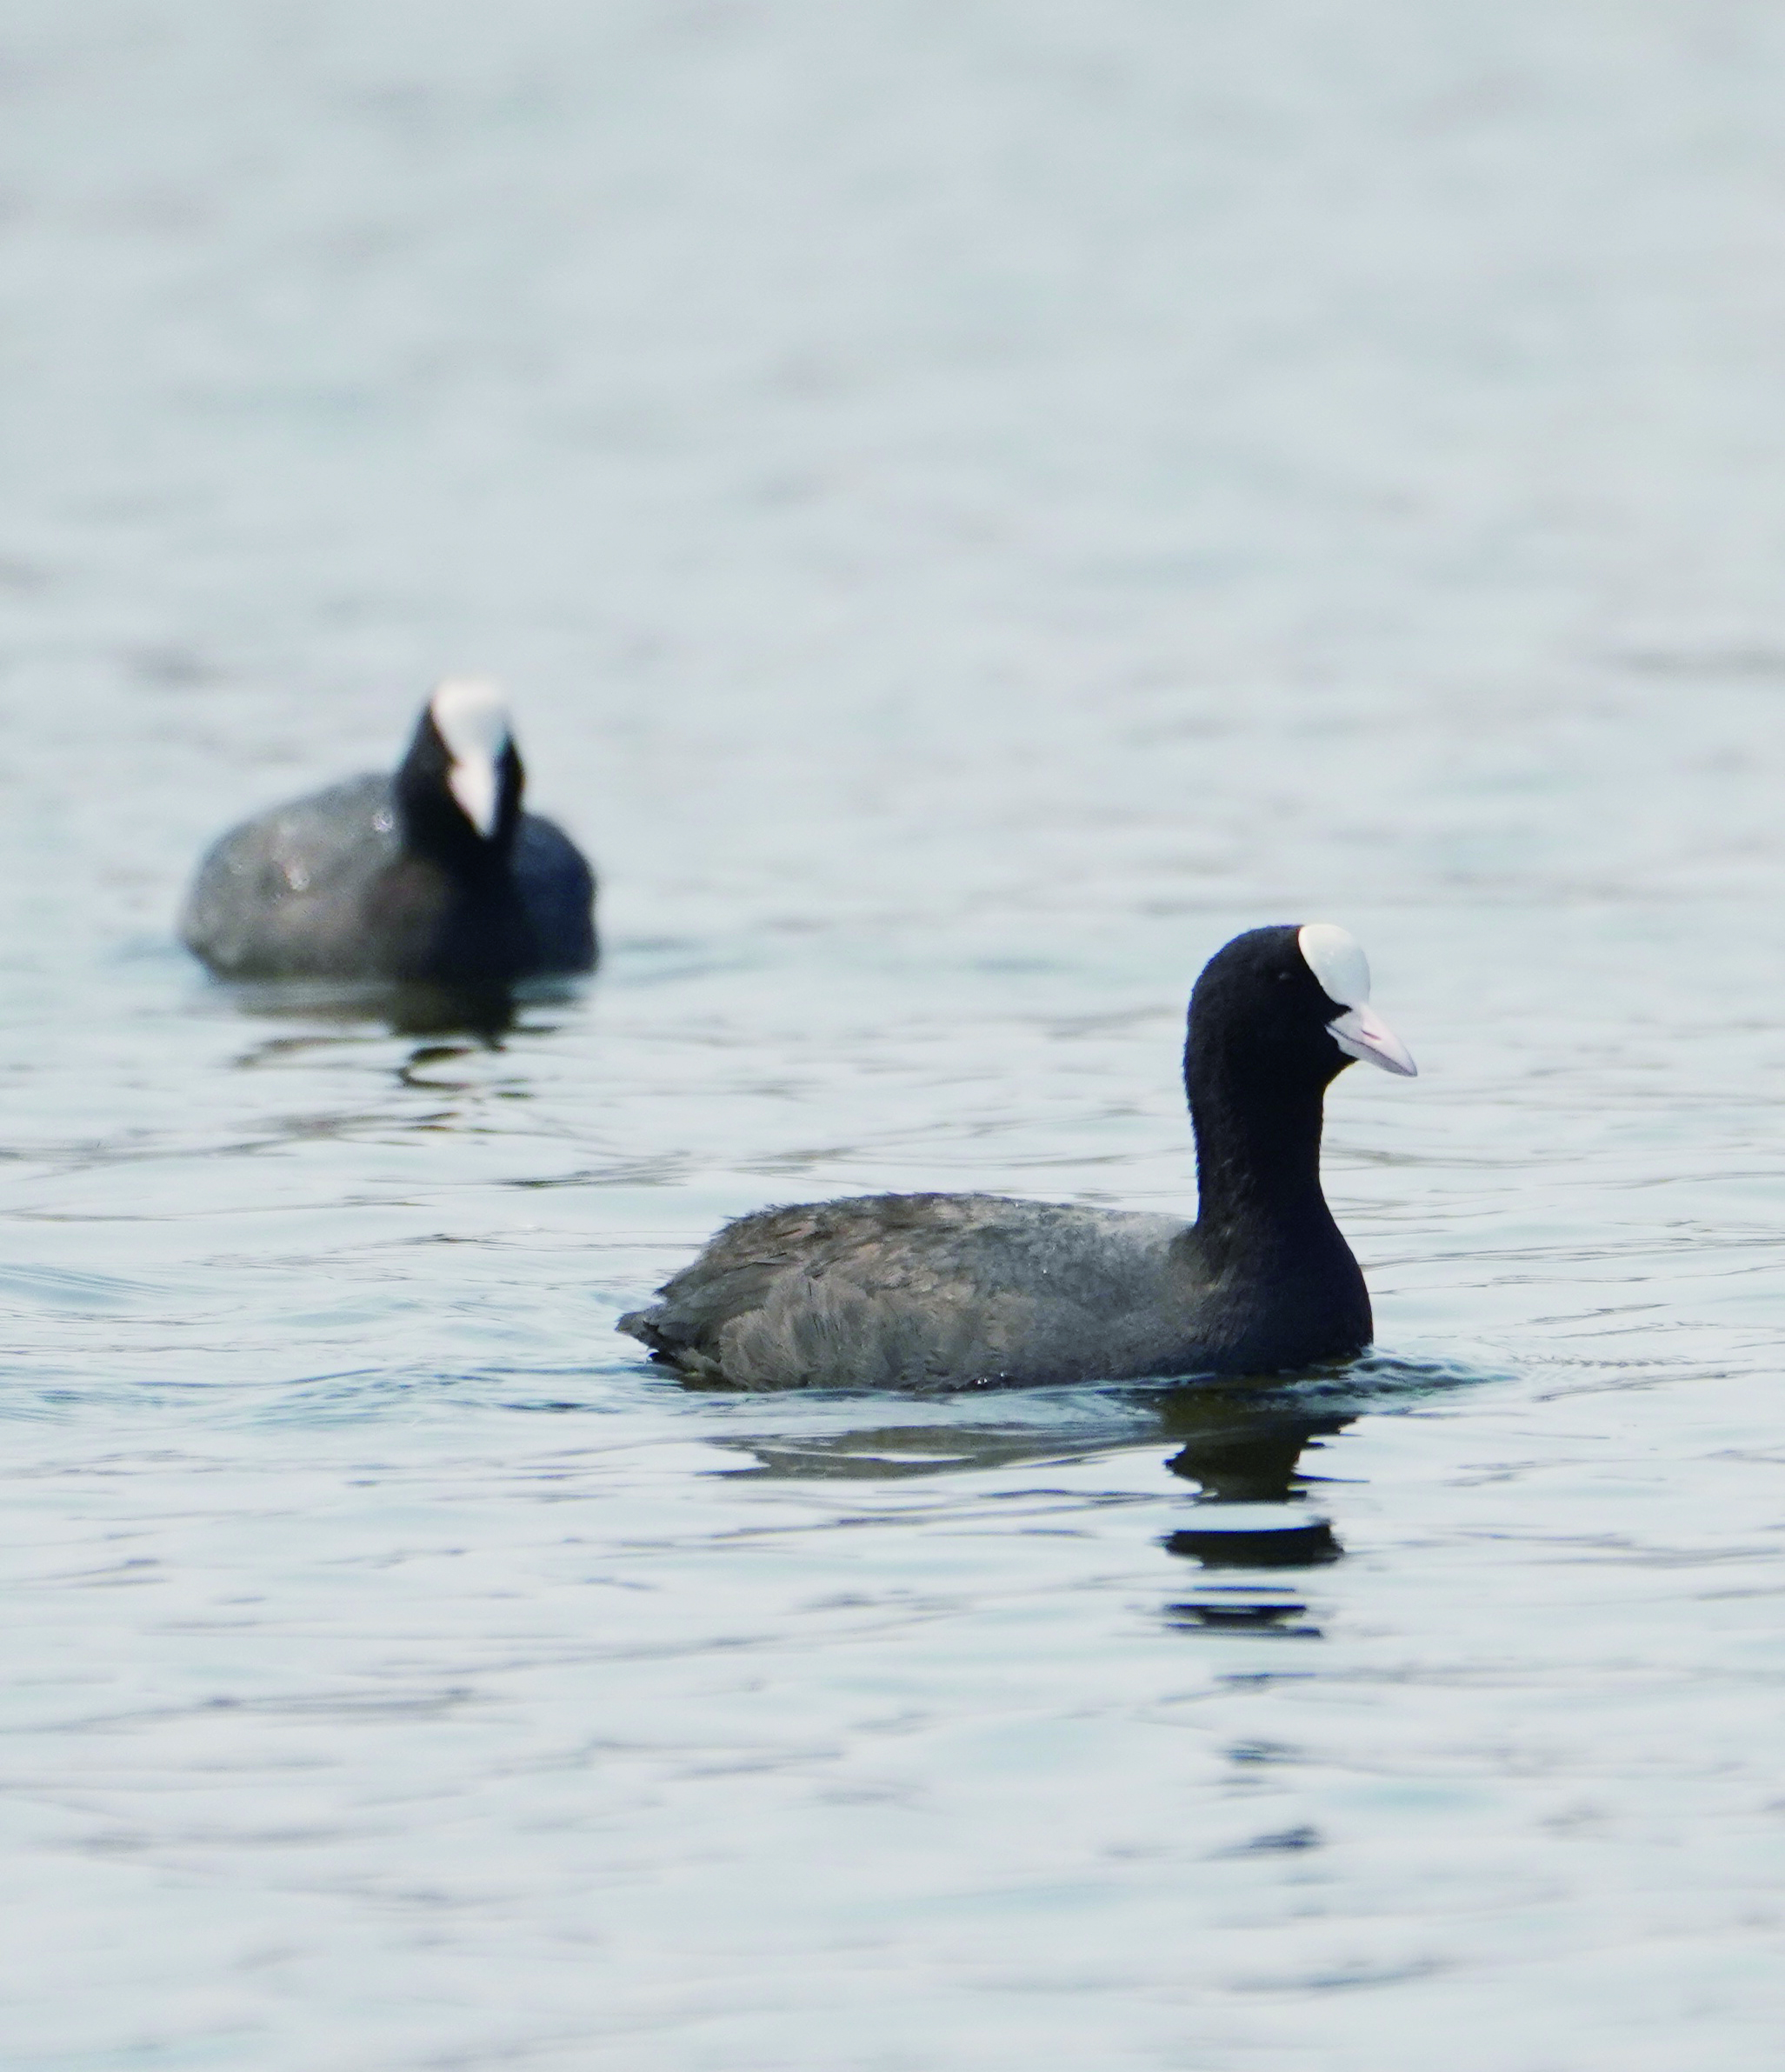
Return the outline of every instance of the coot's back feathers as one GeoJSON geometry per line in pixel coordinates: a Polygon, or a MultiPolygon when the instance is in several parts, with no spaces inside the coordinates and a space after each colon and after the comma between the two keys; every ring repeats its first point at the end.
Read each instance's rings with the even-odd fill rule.
{"type": "Polygon", "coordinates": [[[370,887],[401,855],[389,776],[367,775],[351,778],[245,822],[221,836],[204,857],[189,893],[179,924],[182,941],[216,972],[231,976],[376,976],[386,949],[367,929],[363,916],[370,887]]]}
{"type": "Polygon", "coordinates": [[[1373,1326],[1364,1280],[1323,1199],[1318,1168],[1323,1089],[1355,1056],[1409,1074],[1413,1061],[1368,1005],[1368,965],[1345,931],[1317,925],[1252,930],[1229,943],[1206,967],[1192,998],[1184,1071],[1198,1148],[1198,1221],[980,1195],[878,1196],[762,1211],[728,1225],[649,1309],[623,1317],[620,1326],[689,1379],[745,1388],[1041,1383],[1203,1373],[1277,1371],[1362,1350],[1373,1326]]]}
{"type": "Polygon", "coordinates": [[[621,1319],[621,1326],[691,1378],[744,1388],[874,1386],[895,1389],[1007,1380],[1069,1381],[1089,1373],[1140,1376],[1169,1369],[1189,1326],[1172,1256],[1183,1226],[1175,1218],[976,1195],[875,1196],[762,1211],[726,1226],[691,1266],[665,1285],[658,1305],[621,1319]]]}

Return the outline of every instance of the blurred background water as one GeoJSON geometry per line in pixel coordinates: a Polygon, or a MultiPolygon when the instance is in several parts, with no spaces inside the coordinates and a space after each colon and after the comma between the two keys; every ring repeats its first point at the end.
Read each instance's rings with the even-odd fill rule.
{"type": "Polygon", "coordinates": [[[1164,2068],[1389,2072],[1773,2071],[1785,2008],[1782,999],[1785,653],[1785,17],[1755,0],[1464,7],[1450,0],[929,0],[10,2],[0,17],[0,1020],[5,1631],[0,1760],[6,2061],[23,2072],[142,2067],[1164,2068]],[[690,1394],[642,1365],[611,1323],[731,1212],[843,1189],[974,1186],[1190,1210],[1176,1044],[1195,970],[1238,927],[1314,916],[1354,927],[1422,1079],[1348,1074],[1329,1104],[1329,1189],[1375,1287],[1381,1354],[1292,1389],[779,1401],[690,1394]],[[241,813],[396,754],[436,674],[504,677],[541,806],[603,867],[607,963],[583,993],[535,999],[498,1046],[231,998],[170,945],[170,915],[202,845],[241,813]]]}

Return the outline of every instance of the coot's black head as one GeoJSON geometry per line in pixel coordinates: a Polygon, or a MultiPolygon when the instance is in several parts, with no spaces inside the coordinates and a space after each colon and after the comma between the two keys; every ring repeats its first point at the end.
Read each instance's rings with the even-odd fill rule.
{"type": "Polygon", "coordinates": [[[471,871],[506,860],[519,822],[524,776],[498,687],[482,678],[448,678],[438,686],[422,715],[395,783],[408,845],[456,869],[471,871]]]}
{"type": "Polygon", "coordinates": [[[1354,1059],[1365,1060],[1396,1074],[1415,1075],[1414,1061],[1387,1024],[1369,1007],[1369,974],[1362,949],[1347,930],[1329,923],[1255,929],[1231,940],[1207,963],[1194,989],[1189,1010],[1185,1072],[1192,1085],[1206,1075],[1256,1088],[1262,1096],[1322,1090],[1354,1059]]]}

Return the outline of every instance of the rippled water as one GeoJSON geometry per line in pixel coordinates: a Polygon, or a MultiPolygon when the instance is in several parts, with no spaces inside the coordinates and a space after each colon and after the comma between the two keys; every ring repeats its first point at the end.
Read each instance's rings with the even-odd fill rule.
{"type": "Polygon", "coordinates": [[[0,944],[6,1664],[0,1769],[8,2066],[857,2068],[1122,2067],[1369,2072],[1772,2071],[1785,2004],[1782,988],[1785,768],[1785,23],[1759,4],[1009,3],[188,3],[15,0],[0,22],[0,944]],[[1189,1210],[1193,1184],[1175,1058],[1189,979],[1234,929],[1315,916],[1355,927],[1422,1080],[1347,1075],[1330,1103],[1329,1187],[1375,1289],[1380,1354],[1291,1388],[756,1399],[681,1391],[610,1328],[727,1213],[842,1189],[968,1185],[1189,1210]],[[170,944],[170,916],[198,849],[239,812],[396,754],[433,673],[495,670],[515,693],[534,789],[602,865],[608,963],[585,991],[536,998],[498,1044],[212,989],[170,944]]]}

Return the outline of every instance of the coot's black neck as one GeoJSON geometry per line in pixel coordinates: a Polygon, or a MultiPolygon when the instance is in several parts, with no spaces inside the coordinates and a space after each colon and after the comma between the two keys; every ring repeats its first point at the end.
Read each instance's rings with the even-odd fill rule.
{"type": "Polygon", "coordinates": [[[426,711],[392,784],[403,853],[393,870],[393,900],[412,904],[409,963],[415,976],[450,986],[502,984],[537,965],[539,950],[513,869],[524,778],[517,752],[508,741],[496,759],[496,795],[495,819],[487,836],[478,831],[453,789],[454,763],[430,711],[426,711]]]}
{"type": "Polygon", "coordinates": [[[525,773],[511,741],[505,743],[496,761],[497,791],[496,820],[487,837],[474,827],[451,789],[452,761],[430,712],[424,712],[408,753],[392,783],[404,849],[442,865],[463,892],[490,888],[508,881],[521,816],[525,773]]]}
{"type": "Polygon", "coordinates": [[[1273,1270],[1286,1262],[1317,1270],[1342,1262],[1357,1271],[1325,1200],[1319,1178],[1323,1095],[1331,1076],[1275,1070],[1278,1061],[1193,1050],[1185,1058],[1185,1078],[1196,1144],[1199,1210],[1196,1229],[1204,1256],[1214,1265],[1273,1270]]]}
{"type": "Polygon", "coordinates": [[[426,858],[445,869],[454,883],[464,893],[484,892],[510,883],[516,826],[499,824],[490,838],[481,837],[464,822],[449,813],[431,796],[406,801],[399,786],[397,800],[403,847],[410,855],[426,858]]]}

